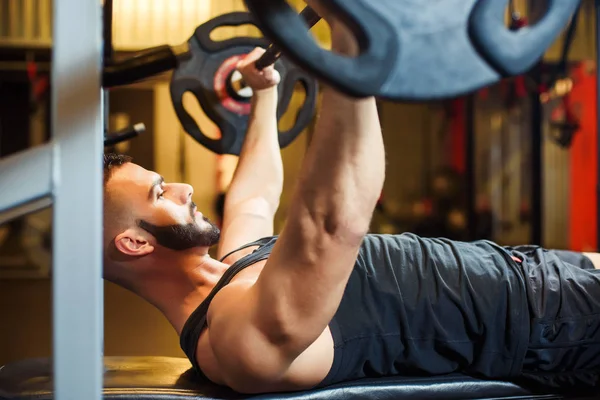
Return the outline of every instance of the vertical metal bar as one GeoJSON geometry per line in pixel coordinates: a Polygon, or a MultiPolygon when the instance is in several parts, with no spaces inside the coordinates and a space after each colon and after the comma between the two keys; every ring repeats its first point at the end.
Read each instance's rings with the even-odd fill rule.
{"type": "MultiPolygon", "coordinates": [[[[597,201],[596,217],[597,219],[596,224],[597,246],[596,250],[600,252],[600,139],[598,139],[600,136],[600,114],[600,78],[597,78],[597,91],[596,95],[597,97],[596,102],[597,112],[596,116],[597,120],[597,153],[596,160],[597,174],[596,203],[597,201]]],[[[595,0],[596,28],[596,67],[600,66],[600,0],[595,0]]]]}
{"type": "Polygon", "coordinates": [[[54,397],[59,400],[100,400],[102,393],[103,292],[102,287],[102,159],[103,145],[101,87],[101,4],[96,0],[54,0],[52,87],[52,130],[55,147],[53,171],[54,175],[53,258],[53,333],[54,397]]]}
{"type": "MultiPolygon", "coordinates": [[[[543,245],[543,218],[544,214],[543,209],[543,185],[544,181],[543,166],[543,136],[542,123],[543,111],[541,102],[537,93],[533,93],[530,97],[531,101],[531,193],[531,237],[530,244],[543,245]]],[[[539,68],[536,68],[535,74],[539,74],[539,68]]]]}
{"type": "Polygon", "coordinates": [[[111,60],[113,55],[113,15],[113,0],[105,0],[103,8],[103,48],[104,60],[111,60]]]}
{"type": "MultiPolygon", "coordinates": [[[[537,93],[533,93],[530,97],[531,105],[531,165],[532,169],[531,180],[532,191],[531,192],[531,221],[532,225],[531,234],[531,244],[543,245],[543,225],[544,219],[543,185],[544,181],[543,158],[543,129],[542,124],[543,112],[543,108],[537,93]]],[[[530,24],[534,24],[541,19],[547,9],[548,4],[548,0],[528,0],[528,12],[530,24]]],[[[541,72],[540,64],[534,68],[533,73],[534,80],[538,82],[541,72]]]]}
{"type": "Polygon", "coordinates": [[[502,124],[503,124],[502,117],[503,104],[496,99],[491,116],[490,149],[489,172],[490,170],[490,200],[492,212],[495,217],[492,223],[492,236],[494,241],[502,241],[502,223],[503,218],[501,205],[502,203],[502,190],[501,186],[502,180],[502,165],[500,157],[501,153],[500,139],[503,133],[502,124]]]}
{"type": "Polygon", "coordinates": [[[475,94],[467,95],[465,111],[466,115],[465,150],[465,175],[466,197],[467,221],[469,240],[475,240],[477,235],[478,225],[476,209],[476,196],[475,161],[475,125],[474,102],[475,94]]]}

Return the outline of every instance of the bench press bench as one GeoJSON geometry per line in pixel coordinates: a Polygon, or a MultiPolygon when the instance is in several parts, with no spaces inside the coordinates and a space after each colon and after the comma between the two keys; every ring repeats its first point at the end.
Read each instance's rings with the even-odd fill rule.
{"type": "MultiPolygon", "coordinates": [[[[375,399],[379,400],[416,399],[458,400],[473,399],[600,399],[600,388],[594,393],[554,393],[550,391],[534,391],[510,382],[481,380],[461,375],[452,375],[429,378],[415,378],[393,377],[381,379],[366,379],[348,382],[312,391],[255,395],[241,395],[223,387],[197,381],[188,359],[182,358],[160,357],[104,357],[105,368],[103,398],[108,399],[131,400],[151,399],[156,400],[199,399],[206,400],[267,399],[308,399],[312,400],[349,399],[356,400],[375,399]]],[[[52,363],[50,358],[25,359],[0,367],[0,399],[22,400],[29,399],[43,400],[53,398],[52,363]]]]}

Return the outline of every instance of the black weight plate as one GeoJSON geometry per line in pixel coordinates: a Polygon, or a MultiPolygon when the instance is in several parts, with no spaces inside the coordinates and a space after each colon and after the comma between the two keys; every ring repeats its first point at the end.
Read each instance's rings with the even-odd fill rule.
{"type": "MultiPolygon", "coordinates": [[[[217,17],[198,27],[189,41],[191,57],[180,64],[173,74],[170,87],[172,101],[177,115],[185,131],[206,148],[218,154],[240,154],[247,128],[250,104],[231,95],[227,84],[237,62],[257,46],[267,47],[268,43],[264,38],[241,37],[215,42],[210,39],[210,32],[221,26],[236,26],[255,23],[250,13],[235,12],[217,17]],[[205,135],[183,105],[183,95],[187,92],[193,93],[207,116],[220,128],[221,139],[212,139],[205,135]]],[[[295,125],[290,131],[281,133],[279,139],[281,147],[285,147],[295,139],[310,121],[315,109],[316,97],[316,80],[308,78],[311,96],[308,95],[300,113],[311,117],[298,118],[295,125]]],[[[279,97],[278,110],[285,109],[294,91],[287,88],[288,82],[295,83],[296,79],[289,80],[298,73],[298,69],[288,61],[281,59],[274,65],[283,79],[278,88],[279,97]]],[[[284,113],[278,113],[278,117],[284,113]]]]}

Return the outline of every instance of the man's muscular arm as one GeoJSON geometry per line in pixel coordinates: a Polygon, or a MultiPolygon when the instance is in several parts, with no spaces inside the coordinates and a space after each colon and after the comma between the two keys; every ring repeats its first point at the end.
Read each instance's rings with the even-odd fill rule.
{"type": "MultiPolygon", "coordinates": [[[[328,88],[324,91],[322,115],[314,136],[304,169],[290,208],[287,225],[276,245],[253,291],[258,300],[257,324],[269,339],[280,347],[285,355],[293,359],[310,345],[325,329],[337,309],[364,236],[368,231],[372,215],[383,186],[385,171],[385,155],[375,99],[351,99],[328,88]]],[[[338,39],[337,48],[345,46],[343,39],[338,39]]]]}
{"type": "MultiPolygon", "coordinates": [[[[375,100],[349,98],[325,87],[321,113],[289,211],[287,223],[258,280],[230,310],[221,314],[215,312],[210,331],[219,336],[211,338],[216,356],[222,368],[227,371],[227,383],[242,391],[268,389],[285,379],[287,370],[296,358],[321,335],[337,310],[363,238],[368,231],[373,212],[384,181],[385,155],[375,100]],[[233,357],[226,343],[239,345],[233,357]]],[[[351,53],[355,51],[354,45],[342,31],[333,26],[335,51],[351,53]]]]}
{"type": "MultiPolygon", "coordinates": [[[[227,253],[247,243],[273,234],[273,218],[278,207],[283,185],[283,168],[278,139],[278,132],[276,112],[278,100],[277,85],[280,79],[277,72],[272,66],[258,72],[253,63],[264,53],[265,49],[257,48],[252,52],[239,64],[238,68],[253,91],[248,129],[234,176],[226,195],[222,235],[222,239],[219,246],[218,257],[222,257],[227,253]]],[[[228,262],[236,261],[232,259],[228,262]]]]}

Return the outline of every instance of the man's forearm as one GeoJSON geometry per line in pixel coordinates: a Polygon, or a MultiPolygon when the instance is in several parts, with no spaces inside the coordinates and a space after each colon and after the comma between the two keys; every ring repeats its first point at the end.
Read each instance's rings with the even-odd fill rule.
{"type": "Polygon", "coordinates": [[[237,168],[227,193],[226,208],[230,205],[235,205],[245,200],[258,197],[262,197],[270,204],[277,207],[283,186],[283,168],[278,139],[278,132],[276,112],[278,99],[277,94],[277,88],[273,87],[256,93],[252,99],[252,106],[247,133],[240,156],[237,168]]]}
{"type": "Polygon", "coordinates": [[[360,233],[368,230],[374,208],[382,188],[385,172],[385,154],[375,101],[371,99],[351,99],[330,89],[324,89],[322,114],[307,158],[306,167],[300,181],[297,195],[293,202],[294,206],[311,210],[313,222],[325,227],[324,230],[331,232],[337,231],[355,233],[360,233]]]}
{"type": "Polygon", "coordinates": [[[255,324],[285,357],[291,362],[319,337],[337,310],[356,259],[363,237],[368,231],[373,212],[383,186],[385,161],[382,138],[374,99],[353,100],[326,88],[324,92],[322,115],[315,132],[305,161],[303,173],[291,202],[285,226],[258,281],[250,301],[255,301],[257,311],[255,324]]]}
{"type": "MultiPolygon", "coordinates": [[[[380,195],[385,175],[385,153],[376,104],[374,98],[360,99],[350,98],[330,88],[325,88],[323,95],[321,115],[315,130],[299,185],[299,189],[293,202],[294,206],[311,210],[314,222],[321,224],[329,231],[334,230],[364,232],[368,229],[376,203],[380,195]]],[[[347,40],[343,34],[337,38],[334,33],[333,46],[338,52],[352,54],[356,52],[355,45],[347,40]]]]}

